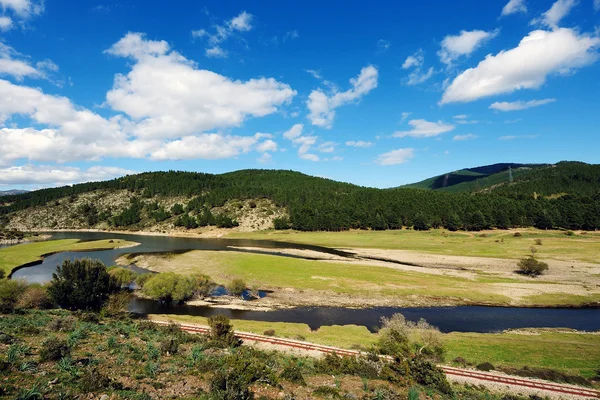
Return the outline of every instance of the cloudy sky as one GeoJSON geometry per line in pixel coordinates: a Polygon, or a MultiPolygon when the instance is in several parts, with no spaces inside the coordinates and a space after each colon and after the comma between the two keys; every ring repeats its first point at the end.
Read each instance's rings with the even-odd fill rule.
{"type": "Polygon", "coordinates": [[[368,186],[391,187],[461,168],[501,162],[554,162],[574,159],[597,164],[600,145],[600,0],[480,0],[400,2],[317,1],[285,2],[148,1],[0,0],[0,188],[35,188],[111,178],[134,172],[175,169],[217,173],[248,168],[288,169],[368,186]]]}

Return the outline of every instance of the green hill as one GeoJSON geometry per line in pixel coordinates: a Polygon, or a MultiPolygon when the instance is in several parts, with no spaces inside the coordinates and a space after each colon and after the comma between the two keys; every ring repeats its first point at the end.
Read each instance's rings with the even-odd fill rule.
{"type": "Polygon", "coordinates": [[[403,186],[409,188],[437,190],[455,193],[462,192],[473,192],[501,184],[510,182],[509,174],[512,173],[513,178],[527,174],[537,169],[550,167],[546,164],[527,164],[504,163],[464,169],[429,178],[423,181],[403,186]]]}
{"type": "Polygon", "coordinates": [[[96,182],[58,188],[45,189],[0,199],[0,226],[14,229],[73,228],[149,229],[166,230],[179,227],[191,229],[204,226],[232,227],[240,223],[247,231],[274,227],[280,229],[292,228],[303,231],[361,229],[388,229],[442,227],[452,230],[461,229],[473,230],[529,226],[592,230],[600,227],[600,166],[574,162],[562,162],[555,165],[500,164],[462,170],[447,179],[453,184],[436,189],[395,188],[389,189],[368,188],[283,170],[244,170],[218,175],[177,171],[144,173],[103,182],[96,182]],[[507,177],[509,165],[513,172],[514,183],[509,183],[507,177]]]}

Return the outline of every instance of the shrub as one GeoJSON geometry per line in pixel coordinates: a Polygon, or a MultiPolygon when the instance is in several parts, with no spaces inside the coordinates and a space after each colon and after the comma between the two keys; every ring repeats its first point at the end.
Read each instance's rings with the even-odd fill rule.
{"type": "Polygon", "coordinates": [[[574,232],[570,230],[569,230],[565,232],[565,235],[569,236],[573,236],[574,234],[574,232]]]}
{"type": "Polygon", "coordinates": [[[48,328],[52,331],[57,332],[64,332],[71,331],[74,327],[75,323],[75,319],[69,315],[64,317],[59,317],[53,320],[48,324],[48,328]]]}
{"type": "Polygon", "coordinates": [[[263,335],[268,336],[275,336],[275,332],[276,333],[274,329],[269,329],[265,331],[264,331],[263,335]]]}
{"type": "Polygon", "coordinates": [[[535,239],[535,245],[541,246],[543,244],[542,240],[538,238],[539,239],[535,239]]]}
{"type": "Polygon", "coordinates": [[[100,371],[97,367],[92,367],[90,368],[86,368],[79,382],[79,386],[82,392],[87,393],[97,392],[98,391],[103,390],[111,386],[111,381],[109,377],[105,374],[100,371]]]}
{"type": "Polygon", "coordinates": [[[84,259],[80,259],[75,261],[67,260],[63,262],[62,266],[58,266],[48,287],[48,293],[51,299],[62,308],[74,310],[80,309],[85,310],[100,310],[111,294],[118,291],[119,287],[114,278],[109,275],[104,264],[98,260],[84,259]]]}
{"type": "Polygon", "coordinates": [[[127,292],[121,292],[110,295],[104,307],[101,312],[102,316],[117,316],[122,313],[127,311],[127,308],[130,302],[132,295],[127,292]]]}
{"type": "Polygon", "coordinates": [[[410,360],[409,366],[411,375],[415,380],[419,384],[433,388],[445,394],[452,395],[452,389],[448,381],[444,372],[439,368],[427,360],[426,360],[421,357],[417,357],[410,360]]]}
{"type": "Polygon", "coordinates": [[[232,326],[228,317],[222,314],[218,314],[208,318],[208,322],[210,329],[210,338],[212,342],[225,346],[230,347],[240,346],[241,342],[240,340],[235,338],[234,333],[232,326]]]}
{"type": "Polygon", "coordinates": [[[140,289],[142,289],[147,281],[153,276],[156,274],[150,273],[144,273],[139,275],[135,278],[135,282],[140,289]]]}
{"type": "Polygon", "coordinates": [[[292,363],[286,366],[285,366],[283,370],[280,375],[280,378],[289,381],[293,383],[299,384],[304,386],[306,383],[304,378],[302,374],[302,371],[300,367],[297,363],[292,363]]]}
{"type": "Polygon", "coordinates": [[[0,269],[0,279],[3,279],[5,277],[5,273],[3,269],[0,269]]]}
{"type": "Polygon", "coordinates": [[[27,287],[27,285],[24,281],[18,280],[4,280],[4,279],[0,281],[0,313],[8,313],[13,311],[21,295],[23,294],[27,287]]]}
{"type": "Polygon", "coordinates": [[[20,309],[46,309],[51,307],[52,303],[45,288],[39,285],[34,284],[29,286],[28,286],[19,298],[16,304],[15,308],[20,309]]]}
{"type": "Polygon", "coordinates": [[[382,318],[382,328],[379,332],[380,337],[378,345],[381,353],[396,356],[404,356],[417,355],[426,356],[439,361],[443,355],[442,335],[436,327],[432,326],[422,319],[416,323],[408,320],[401,314],[395,314],[390,318],[382,318]]]}
{"type": "Polygon", "coordinates": [[[192,277],[195,281],[194,296],[200,298],[208,296],[212,292],[216,285],[216,284],[208,275],[202,274],[197,274],[192,277]]]}
{"type": "Polygon", "coordinates": [[[341,357],[334,353],[321,358],[316,361],[314,366],[316,371],[319,373],[335,375],[340,375],[344,374],[351,375],[357,375],[361,377],[373,379],[378,378],[378,371],[377,362],[372,361],[365,358],[361,358],[352,356],[351,357],[347,356],[341,357]]]}
{"type": "Polygon", "coordinates": [[[44,341],[40,350],[40,362],[53,361],[57,361],[65,357],[70,356],[70,349],[67,343],[64,339],[60,339],[56,337],[51,337],[44,341]]]}
{"type": "Polygon", "coordinates": [[[179,342],[177,338],[175,337],[168,337],[170,338],[165,338],[162,342],[161,340],[160,349],[162,354],[167,355],[173,355],[177,354],[179,347],[179,342]]]}
{"type": "Polygon", "coordinates": [[[521,273],[531,276],[536,276],[540,275],[545,271],[549,269],[548,264],[537,260],[532,256],[528,257],[530,258],[526,258],[519,261],[518,266],[521,273]]]}
{"type": "Polygon", "coordinates": [[[522,237],[522,234],[519,232],[515,232],[513,235],[513,237],[522,237]]]}
{"type": "Polygon", "coordinates": [[[226,287],[227,291],[232,295],[240,295],[246,290],[246,286],[247,286],[245,281],[241,279],[233,279],[226,287]]]}
{"type": "Polygon", "coordinates": [[[147,280],[143,287],[143,293],[153,299],[168,303],[174,302],[179,303],[188,300],[192,298],[196,287],[196,283],[194,278],[170,272],[153,275],[147,280]]]}
{"type": "Polygon", "coordinates": [[[112,276],[120,287],[127,287],[135,280],[136,276],[134,272],[129,269],[122,267],[111,267],[107,269],[109,274],[112,276]]]}
{"type": "Polygon", "coordinates": [[[290,229],[290,222],[288,218],[274,218],[273,221],[273,225],[275,230],[285,230],[290,229]]]}
{"type": "Polygon", "coordinates": [[[495,368],[492,364],[488,362],[484,362],[477,365],[476,368],[481,371],[490,371],[495,370],[495,368]]]}

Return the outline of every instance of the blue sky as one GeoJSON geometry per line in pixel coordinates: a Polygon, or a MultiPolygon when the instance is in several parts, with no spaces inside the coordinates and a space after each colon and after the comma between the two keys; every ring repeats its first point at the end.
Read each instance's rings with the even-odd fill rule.
{"type": "Polygon", "coordinates": [[[600,141],[600,67],[600,0],[481,0],[399,2],[275,2],[128,1],[0,0],[0,188],[35,188],[107,179],[129,173],[173,169],[218,173],[247,168],[289,169],[367,186],[392,187],[462,168],[501,162],[554,162],[573,159],[597,164],[600,141]]]}

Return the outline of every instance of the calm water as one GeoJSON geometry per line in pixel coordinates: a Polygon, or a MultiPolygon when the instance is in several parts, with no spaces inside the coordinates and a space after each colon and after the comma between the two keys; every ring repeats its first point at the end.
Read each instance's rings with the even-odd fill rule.
{"type": "MultiPolygon", "coordinates": [[[[117,258],[124,254],[133,253],[150,253],[179,252],[191,250],[206,250],[233,251],[229,246],[242,247],[250,247],[270,249],[304,249],[317,251],[323,253],[345,256],[349,255],[348,253],[318,246],[304,245],[263,240],[229,239],[209,239],[181,238],[162,236],[149,236],[129,234],[121,234],[98,232],[52,232],[52,239],[79,239],[83,241],[88,241],[108,239],[120,239],[140,243],[140,246],[103,251],[81,252],[63,252],[45,257],[42,263],[37,265],[23,268],[14,271],[11,277],[15,279],[23,279],[33,283],[44,283],[50,281],[57,266],[67,259],[74,259],[87,257],[100,260],[107,266],[114,265],[117,258]]],[[[284,257],[302,258],[297,256],[279,254],[284,257]]],[[[259,251],[247,251],[254,253],[262,253],[259,251]]]]}
{"type": "Polygon", "coordinates": [[[389,317],[396,313],[402,313],[407,319],[415,321],[423,318],[443,332],[479,332],[484,333],[501,331],[506,329],[527,327],[568,328],[586,331],[600,330],[600,309],[547,309],[468,306],[456,307],[405,308],[393,307],[377,307],[365,309],[354,309],[334,307],[305,307],[267,311],[255,311],[219,309],[209,307],[184,305],[170,306],[144,299],[135,299],[130,305],[130,311],[145,314],[167,314],[200,316],[207,317],[218,314],[224,314],[233,319],[251,320],[273,322],[290,322],[307,324],[314,330],[322,326],[354,324],[367,327],[371,331],[380,324],[381,317],[389,317]]]}
{"type": "MultiPolygon", "coordinates": [[[[364,326],[372,330],[380,321],[383,316],[388,317],[395,313],[401,313],[411,320],[425,319],[445,332],[455,331],[464,332],[493,332],[513,328],[536,327],[561,327],[589,331],[600,330],[600,309],[548,309],[526,308],[476,307],[477,306],[416,308],[379,307],[366,309],[354,309],[331,307],[306,307],[268,311],[245,311],[184,305],[178,306],[169,306],[153,301],[135,298],[130,305],[130,311],[141,313],[170,314],[206,316],[223,313],[235,319],[255,320],[260,321],[306,323],[313,329],[326,325],[343,325],[352,324],[364,326]]],[[[76,238],[86,241],[105,239],[120,239],[141,243],[137,247],[105,251],[83,252],[65,252],[46,257],[41,264],[22,268],[14,272],[11,277],[25,279],[30,282],[48,282],[57,265],[68,259],[87,257],[98,259],[108,265],[114,265],[116,259],[124,253],[138,253],[174,252],[190,250],[209,250],[232,251],[228,246],[276,249],[290,248],[315,250],[320,252],[345,256],[350,254],[323,247],[268,241],[225,239],[209,239],[177,238],[162,236],[148,236],[94,232],[61,232],[52,234],[54,239],[76,238]]]]}

